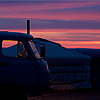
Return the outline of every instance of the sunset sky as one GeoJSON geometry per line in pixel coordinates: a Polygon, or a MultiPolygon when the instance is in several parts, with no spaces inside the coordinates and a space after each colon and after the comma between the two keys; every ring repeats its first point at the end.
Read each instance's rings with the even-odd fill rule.
{"type": "Polygon", "coordinates": [[[38,37],[53,41],[59,43],[63,46],[67,48],[91,48],[100,49],[100,1],[91,0],[87,1],[86,0],[84,1],[79,0],[77,1],[64,1],[49,1],[42,1],[36,0],[38,1],[18,1],[20,0],[15,1],[9,0],[11,1],[8,0],[4,1],[0,1],[0,30],[2,31],[6,30],[9,31],[22,32],[26,33],[26,21],[27,19],[31,21],[31,35],[35,36],[33,37],[38,37]]]}

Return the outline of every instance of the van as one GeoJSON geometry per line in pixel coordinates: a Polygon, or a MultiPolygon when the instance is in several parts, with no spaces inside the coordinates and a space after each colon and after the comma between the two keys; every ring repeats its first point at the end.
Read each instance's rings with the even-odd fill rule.
{"type": "MultiPolygon", "coordinates": [[[[47,62],[43,59],[42,59],[37,50],[35,46],[33,41],[34,39],[32,35],[27,34],[23,33],[11,32],[0,32],[0,89],[2,93],[2,95],[9,94],[10,97],[16,97],[22,96],[22,98],[26,96],[30,97],[31,96],[37,95],[42,93],[46,90],[48,89],[48,66],[47,62]],[[11,91],[13,92],[10,92],[11,91]]],[[[20,98],[20,100],[23,100],[25,99],[21,99],[21,97],[20,98]]],[[[13,100],[15,100],[14,98],[13,100]]]]}

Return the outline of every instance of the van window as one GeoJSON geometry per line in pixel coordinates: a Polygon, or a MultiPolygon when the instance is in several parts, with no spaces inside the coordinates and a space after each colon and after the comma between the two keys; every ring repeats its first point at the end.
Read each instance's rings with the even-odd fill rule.
{"type": "Polygon", "coordinates": [[[5,57],[27,57],[28,55],[28,54],[23,43],[21,41],[9,40],[3,40],[2,43],[2,56],[5,57]]]}
{"type": "Polygon", "coordinates": [[[35,46],[33,42],[34,41],[28,41],[29,44],[33,52],[37,59],[40,59],[41,58],[38,52],[38,51],[35,46]]]}

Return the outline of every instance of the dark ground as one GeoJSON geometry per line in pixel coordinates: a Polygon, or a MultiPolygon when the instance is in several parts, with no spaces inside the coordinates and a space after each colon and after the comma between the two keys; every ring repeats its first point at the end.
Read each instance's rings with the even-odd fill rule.
{"type": "Polygon", "coordinates": [[[100,91],[94,90],[83,90],[85,91],[81,90],[80,91],[76,91],[70,92],[65,91],[61,92],[60,90],[60,92],[48,93],[45,94],[41,96],[33,97],[27,99],[30,100],[100,100],[100,91]]]}

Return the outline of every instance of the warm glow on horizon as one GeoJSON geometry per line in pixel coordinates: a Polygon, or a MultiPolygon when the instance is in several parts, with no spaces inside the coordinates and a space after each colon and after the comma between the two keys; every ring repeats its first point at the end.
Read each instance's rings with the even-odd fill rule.
{"type": "MultiPolygon", "coordinates": [[[[67,29],[62,31],[62,29],[60,30],[59,28],[57,31],[57,28],[54,32],[54,30],[47,29],[49,30],[45,29],[47,30],[44,29],[44,33],[42,28],[42,31],[41,29],[39,30],[31,30],[31,35],[35,38],[43,38],[54,42],[59,43],[64,47],[69,48],[87,48],[100,49],[100,34],[100,30],[89,30],[91,29],[87,30],[85,30],[81,29],[83,30],[74,29],[70,30],[72,29],[67,29]],[[94,40],[89,40],[89,37],[92,35],[93,35],[93,39],[95,40],[93,41],[94,40]],[[85,41],[84,39],[86,38],[86,36],[89,41],[85,41]],[[77,38],[78,36],[83,38],[82,39],[81,41],[80,38],[77,38]],[[97,33],[98,35],[99,37],[97,37],[97,33]],[[94,39],[94,38],[98,38],[96,39],[94,39]]],[[[26,29],[21,30],[19,29],[17,30],[13,29],[11,30],[2,30],[2,31],[17,32],[26,33],[26,29]]],[[[92,37],[90,38],[91,39],[92,39],[92,37]]]]}
{"type": "Polygon", "coordinates": [[[54,41],[60,43],[61,45],[67,48],[87,48],[96,49],[100,49],[100,41],[95,42],[93,41],[54,41]]]}
{"type": "MultiPolygon", "coordinates": [[[[100,29],[31,29],[30,33],[31,32],[32,35],[34,32],[38,33],[42,33],[40,32],[45,33],[100,33],[100,29]]],[[[0,31],[4,31],[15,32],[27,33],[27,29],[0,29],[0,31]]]]}

